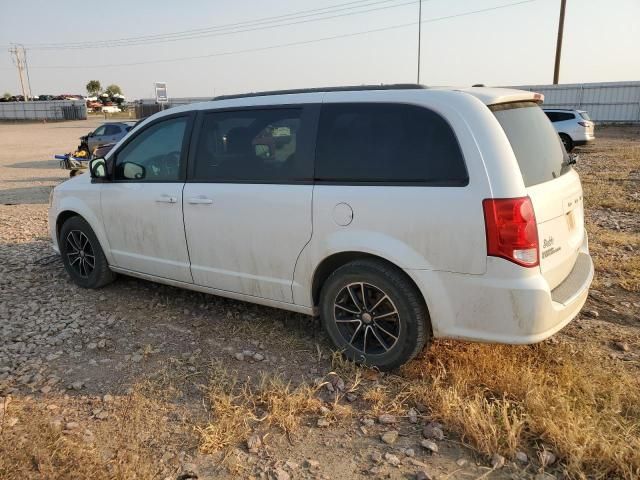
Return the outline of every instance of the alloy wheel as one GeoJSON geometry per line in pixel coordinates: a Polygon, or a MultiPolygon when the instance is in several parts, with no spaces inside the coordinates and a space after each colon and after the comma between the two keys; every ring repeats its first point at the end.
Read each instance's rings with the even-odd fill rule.
{"type": "Polygon", "coordinates": [[[95,255],[89,239],[82,231],[76,230],[71,230],[66,237],[66,254],[70,266],[81,278],[88,278],[95,268],[95,255]]]}
{"type": "Polygon", "coordinates": [[[381,289],[369,283],[360,282],[349,284],[342,288],[337,295],[334,302],[334,320],[343,339],[356,350],[366,355],[377,355],[386,353],[393,348],[398,341],[401,328],[400,317],[397,309],[390,297],[381,289]]]}

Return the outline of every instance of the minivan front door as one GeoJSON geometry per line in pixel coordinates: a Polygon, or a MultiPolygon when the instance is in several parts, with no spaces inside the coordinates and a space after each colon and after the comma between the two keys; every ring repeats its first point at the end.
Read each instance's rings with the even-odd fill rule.
{"type": "Polygon", "coordinates": [[[182,193],[184,184],[187,144],[189,140],[191,117],[183,115],[160,120],[141,130],[115,153],[113,179],[103,184],[101,192],[101,208],[103,220],[115,266],[131,271],[184,282],[192,283],[183,222],[182,193]]]}
{"type": "Polygon", "coordinates": [[[310,107],[293,107],[204,112],[199,132],[194,165],[184,190],[184,219],[194,283],[220,290],[291,303],[293,274],[297,257],[311,237],[312,167],[314,112],[310,107]]]}

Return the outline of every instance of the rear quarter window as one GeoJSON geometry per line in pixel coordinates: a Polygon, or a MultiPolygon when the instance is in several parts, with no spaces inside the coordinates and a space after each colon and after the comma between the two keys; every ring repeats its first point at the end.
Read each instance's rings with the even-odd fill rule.
{"type": "Polygon", "coordinates": [[[391,184],[423,184],[437,186],[463,186],[468,184],[468,176],[463,156],[453,130],[440,115],[428,109],[413,105],[377,103],[347,103],[343,104],[325,104],[322,108],[316,152],[315,179],[321,182],[391,184]]]}
{"type": "Polygon", "coordinates": [[[535,102],[516,102],[492,105],[490,107],[505,133],[510,143],[520,168],[523,180],[526,187],[552,180],[569,171],[571,167],[567,164],[568,156],[555,129],[541,108],[535,102]]]}

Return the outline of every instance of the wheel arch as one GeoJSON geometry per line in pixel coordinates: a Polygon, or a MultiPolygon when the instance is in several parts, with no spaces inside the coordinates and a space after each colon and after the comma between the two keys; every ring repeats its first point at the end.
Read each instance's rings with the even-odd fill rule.
{"type": "Polygon", "coordinates": [[[78,217],[85,218],[78,213],[74,211],[70,210],[65,210],[60,212],[56,218],[56,239],[59,245],[60,241],[60,234],[62,226],[66,221],[75,216],[80,216],[78,217]]]}
{"type": "Polygon", "coordinates": [[[90,210],[85,214],[79,209],[71,208],[67,205],[66,208],[62,207],[56,217],[56,221],[55,232],[58,245],[60,245],[60,232],[63,225],[66,221],[73,217],[79,217],[88,223],[96,236],[106,258],[110,265],[114,265],[108,242],[104,231],[101,227],[101,222],[90,210]]]}
{"type": "Polygon", "coordinates": [[[429,311],[429,304],[428,300],[412,276],[395,263],[381,256],[370,253],[359,251],[344,251],[331,254],[323,259],[316,267],[312,276],[311,289],[311,297],[315,308],[319,305],[320,294],[322,287],[330,275],[336,270],[346,264],[353,261],[367,259],[376,260],[382,262],[396,270],[407,279],[420,295],[429,311]]]}

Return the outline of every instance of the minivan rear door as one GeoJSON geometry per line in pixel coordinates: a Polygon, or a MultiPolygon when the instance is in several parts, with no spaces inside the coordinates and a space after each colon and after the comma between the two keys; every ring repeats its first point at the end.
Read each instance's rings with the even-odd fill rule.
{"type": "Polygon", "coordinates": [[[582,189],[578,174],[571,167],[570,160],[552,124],[536,102],[525,101],[500,104],[490,106],[508,138],[518,162],[524,183],[534,208],[538,230],[540,254],[540,270],[552,290],[568,276],[574,266],[585,235],[584,225],[582,189]]]}

